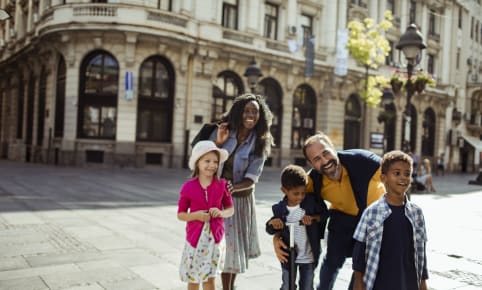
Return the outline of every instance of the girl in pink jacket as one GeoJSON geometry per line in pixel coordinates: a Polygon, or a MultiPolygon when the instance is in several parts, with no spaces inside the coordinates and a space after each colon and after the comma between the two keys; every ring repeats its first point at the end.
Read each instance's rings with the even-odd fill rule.
{"type": "Polygon", "coordinates": [[[218,178],[219,164],[227,160],[228,154],[226,150],[218,148],[213,141],[200,141],[193,148],[189,163],[193,178],[184,183],[181,189],[178,205],[178,219],[187,222],[186,229],[186,242],[183,253],[180,268],[180,274],[181,280],[188,283],[188,290],[198,289],[201,282],[204,290],[215,290],[215,278],[218,272],[222,271],[224,260],[224,218],[232,216],[234,212],[232,199],[226,180],[218,178]]]}

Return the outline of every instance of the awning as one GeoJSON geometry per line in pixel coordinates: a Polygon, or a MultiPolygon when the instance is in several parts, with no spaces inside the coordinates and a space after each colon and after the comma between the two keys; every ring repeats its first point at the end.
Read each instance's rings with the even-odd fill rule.
{"type": "Polygon", "coordinates": [[[482,152],[482,140],[479,139],[479,138],[472,136],[462,135],[462,136],[470,145],[474,147],[475,151],[482,152]]]}
{"type": "Polygon", "coordinates": [[[476,137],[464,135],[462,135],[462,136],[466,142],[467,141],[470,145],[474,147],[474,165],[477,167],[480,163],[482,148],[482,140],[476,137]]]}

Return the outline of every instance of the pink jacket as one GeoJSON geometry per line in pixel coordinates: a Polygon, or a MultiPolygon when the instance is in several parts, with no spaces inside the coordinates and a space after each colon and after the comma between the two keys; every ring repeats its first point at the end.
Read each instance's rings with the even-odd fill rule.
{"type": "MultiPolygon", "coordinates": [[[[222,209],[233,206],[233,203],[231,195],[227,189],[226,180],[214,178],[211,184],[207,187],[208,197],[208,202],[206,202],[205,194],[204,190],[201,186],[198,177],[196,177],[186,182],[183,186],[182,186],[178,203],[178,213],[183,212],[193,212],[201,210],[208,210],[209,208],[216,207],[222,210],[222,209]]],[[[201,233],[204,222],[198,220],[187,222],[186,229],[186,233],[187,241],[194,247],[196,247],[201,233]]],[[[224,235],[224,218],[210,218],[210,228],[216,243],[220,242],[224,235]]]]}

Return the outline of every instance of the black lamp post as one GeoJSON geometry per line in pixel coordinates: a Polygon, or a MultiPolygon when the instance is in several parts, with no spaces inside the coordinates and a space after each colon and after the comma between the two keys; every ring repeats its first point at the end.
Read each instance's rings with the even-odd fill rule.
{"type": "Polygon", "coordinates": [[[411,121],[411,114],[410,109],[411,103],[411,99],[415,91],[414,84],[411,79],[414,67],[419,64],[421,58],[420,54],[422,50],[426,48],[422,34],[420,33],[415,24],[411,24],[400,38],[399,42],[396,46],[397,49],[402,51],[407,61],[407,81],[405,85],[407,93],[407,100],[404,114],[405,124],[403,131],[403,146],[402,150],[408,151],[407,147],[410,143],[411,121]]]}
{"type": "Polygon", "coordinates": [[[0,21],[3,21],[8,19],[12,16],[8,13],[8,11],[4,9],[0,9],[0,21]]]}
{"type": "Polygon", "coordinates": [[[258,82],[259,78],[262,77],[262,73],[260,68],[256,62],[257,61],[253,58],[246,69],[244,76],[247,77],[248,85],[249,86],[252,93],[256,93],[256,89],[258,82]]]}

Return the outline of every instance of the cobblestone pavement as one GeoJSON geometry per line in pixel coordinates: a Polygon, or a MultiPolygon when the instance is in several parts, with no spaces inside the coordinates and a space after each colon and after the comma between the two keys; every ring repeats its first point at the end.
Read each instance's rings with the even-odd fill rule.
{"type": "MultiPolygon", "coordinates": [[[[88,290],[105,289],[148,290],[152,289],[173,290],[186,289],[186,285],[179,281],[177,272],[184,241],[184,224],[176,219],[178,191],[181,184],[191,173],[184,169],[117,169],[57,167],[34,164],[16,163],[0,160],[0,289],[65,289],[88,290]]],[[[424,208],[429,236],[428,250],[430,275],[429,283],[430,289],[482,289],[482,252],[479,247],[482,236],[482,209],[482,187],[467,184],[469,179],[476,179],[474,175],[451,175],[434,178],[437,194],[414,193],[411,199],[424,208]]],[[[261,257],[252,260],[246,273],[239,276],[237,289],[280,289],[280,267],[274,256],[271,244],[271,237],[264,233],[264,223],[271,214],[270,205],[280,198],[279,185],[279,170],[267,168],[256,189],[258,226],[262,252],[261,257]]],[[[335,289],[346,289],[351,274],[349,260],[340,272],[335,289]]]]}

